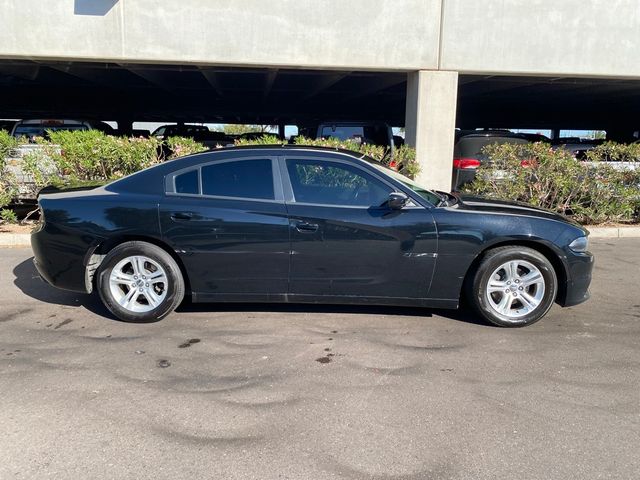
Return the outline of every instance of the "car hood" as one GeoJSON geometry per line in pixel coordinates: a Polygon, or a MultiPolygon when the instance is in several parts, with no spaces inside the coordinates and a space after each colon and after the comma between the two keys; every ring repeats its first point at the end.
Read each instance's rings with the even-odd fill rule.
{"type": "Polygon", "coordinates": [[[477,196],[465,195],[456,195],[459,201],[457,205],[459,209],[474,211],[481,211],[489,213],[498,213],[533,217],[557,221],[569,224],[578,227],[588,233],[579,223],[567,217],[548,210],[520,202],[494,199],[477,196]]]}

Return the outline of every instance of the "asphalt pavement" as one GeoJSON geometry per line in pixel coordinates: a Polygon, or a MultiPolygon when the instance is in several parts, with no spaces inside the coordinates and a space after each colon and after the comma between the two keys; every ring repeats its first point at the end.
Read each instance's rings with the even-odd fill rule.
{"type": "Polygon", "coordinates": [[[378,480],[459,479],[632,479],[640,476],[640,239],[601,239],[591,242],[596,261],[591,301],[565,310],[556,305],[544,320],[524,329],[500,329],[486,325],[467,313],[398,308],[273,305],[186,305],[160,323],[128,324],[112,319],[95,298],[56,290],[41,282],[33,268],[30,249],[0,249],[0,479],[124,479],[374,479],[378,480]]]}

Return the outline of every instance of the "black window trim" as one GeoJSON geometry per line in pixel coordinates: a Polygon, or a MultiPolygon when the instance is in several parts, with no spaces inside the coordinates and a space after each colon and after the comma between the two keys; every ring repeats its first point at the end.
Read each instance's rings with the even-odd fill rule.
{"type": "Polygon", "coordinates": [[[210,161],[180,169],[170,173],[165,178],[165,196],[171,196],[211,199],[251,201],[273,203],[284,203],[284,197],[282,179],[278,172],[278,157],[270,155],[253,155],[239,158],[229,158],[210,161]],[[246,197],[240,197],[217,195],[211,195],[203,194],[202,177],[202,168],[216,164],[245,161],[250,160],[270,160],[272,168],[272,179],[274,190],[274,199],[269,199],[246,197]],[[199,193],[195,194],[176,192],[175,179],[179,175],[190,172],[194,170],[198,172],[198,185],[199,193]]]}
{"type": "MultiPolygon", "coordinates": [[[[286,204],[292,204],[306,206],[314,206],[336,208],[343,208],[367,210],[373,208],[380,208],[382,207],[349,205],[296,202],[295,196],[286,164],[287,160],[307,160],[341,164],[351,166],[375,178],[390,188],[391,192],[401,192],[407,194],[395,185],[381,176],[376,172],[363,167],[354,162],[331,156],[322,157],[309,155],[303,153],[297,154],[292,153],[279,158],[280,175],[283,179],[283,185],[285,196],[284,200],[286,204]]],[[[425,208],[420,205],[409,194],[410,202],[405,208],[425,208]]]]}

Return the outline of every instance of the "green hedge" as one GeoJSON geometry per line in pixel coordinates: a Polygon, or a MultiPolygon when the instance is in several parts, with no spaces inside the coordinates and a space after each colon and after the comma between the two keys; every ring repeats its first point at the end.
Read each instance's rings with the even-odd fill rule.
{"type": "MultiPolygon", "coordinates": [[[[640,144],[626,145],[607,142],[587,152],[590,163],[576,161],[568,151],[540,143],[519,145],[490,145],[484,150],[489,159],[480,167],[476,180],[463,190],[470,193],[525,202],[571,216],[584,223],[635,222],[640,221],[640,170],[615,170],[613,161],[640,161],[640,144]]],[[[165,155],[171,158],[208,150],[203,145],[189,138],[170,137],[164,147],[156,138],[128,138],[108,136],[98,131],[50,132],[50,139],[39,141],[41,147],[23,157],[23,172],[33,175],[36,190],[47,185],[96,184],[121,177],[165,160],[165,155]]],[[[418,173],[415,150],[405,146],[395,149],[393,156],[383,147],[333,139],[312,139],[297,137],[295,144],[345,149],[365,154],[411,177],[418,173]]],[[[5,157],[19,143],[6,132],[0,131],[0,209],[8,204],[17,191],[15,178],[5,170],[5,157]]],[[[236,145],[267,145],[282,144],[281,140],[271,134],[254,140],[237,140],[236,145]]]]}
{"type": "Polygon", "coordinates": [[[488,158],[478,170],[475,181],[463,188],[465,192],[490,197],[524,202],[570,216],[582,223],[593,224],[612,222],[629,223],[638,221],[640,213],[640,170],[616,170],[608,160],[623,159],[637,162],[636,146],[616,144],[609,142],[590,151],[588,155],[590,162],[582,162],[575,159],[569,151],[561,148],[554,149],[544,143],[524,144],[496,144],[485,147],[484,152],[488,158]]]}
{"type": "MultiPolygon", "coordinates": [[[[405,145],[394,149],[393,155],[390,154],[389,149],[381,146],[360,143],[352,140],[341,140],[333,138],[323,139],[312,139],[300,136],[295,138],[294,144],[340,149],[344,149],[364,154],[390,167],[411,178],[415,178],[419,170],[414,149],[405,145]]],[[[245,139],[236,140],[235,144],[239,146],[258,145],[275,145],[287,143],[275,136],[267,134],[261,137],[249,140],[245,139]]]]}
{"type": "MultiPolygon", "coordinates": [[[[17,192],[17,183],[15,177],[6,170],[6,159],[9,155],[12,149],[18,146],[18,141],[6,131],[0,129],[0,209],[8,205],[17,192]]],[[[3,219],[9,214],[1,214],[3,219]]]]}

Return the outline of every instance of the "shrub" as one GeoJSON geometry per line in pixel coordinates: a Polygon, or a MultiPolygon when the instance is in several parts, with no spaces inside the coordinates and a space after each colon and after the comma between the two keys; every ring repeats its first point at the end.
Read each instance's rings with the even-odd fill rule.
{"type": "Polygon", "coordinates": [[[5,160],[9,155],[12,149],[16,148],[19,144],[18,140],[12,136],[5,130],[0,130],[0,167],[4,168],[5,164],[5,160]]]}
{"type": "Polygon", "coordinates": [[[97,130],[87,131],[49,131],[49,140],[41,141],[45,148],[46,154],[50,156],[57,166],[60,174],[68,177],[73,180],[108,180],[121,177],[145,168],[161,161],[160,143],[156,138],[120,137],[109,136],[97,130]]]}
{"type": "Polygon", "coordinates": [[[17,184],[15,176],[7,170],[6,159],[10,154],[11,151],[18,146],[18,141],[7,132],[3,130],[0,130],[0,208],[1,208],[9,204],[17,191],[17,184]]]}
{"type": "Polygon", "coordinates": [[[21,168],[23,173],[27,175],[32,179],[33,183],[25,183],[23,187],[25,195],[29,197],[35,197],[40,189],[48,185],[61,182],[59,169],[55,161],[50,157],[44,149],[34,149],[25,154],[22,158],[21,168]],[[28,187],[29,191],[25,191],[28,187]]]}
{"type": "Polygon", "coordinates": [[[207,147],[191,138],[179,137],[170,137],[165,141],[169,151],[168,159],[172,159],[201,152],[209,150],[207,147]]]}
{"type": "Polygon", "coordinates": [[[640,162],[640,143],[624,144],[609,141],[601,144],[586,152],[587,159],[591,161],[613,161],[636,162],[640,162]]]}
{"type": "Polygon", "coordinates": [[[593,224],[608,222],[629,222],[637,220],[638,211],[640,206],[640,192],[637,172],[618,171],[605,162],[588,163],[577,161],[568,150],[554,149],[543,143],[534,144],[494,144],[483,148],[487,159],[478,170],[475,181],[464,188],[465,192],[496,198],[503,198],[520,201],[551,210],[558,213],[572,216],[580,222],[593,224]]]}
{"type": "MultiPolygon", "coordinates": [[[[312,139],[300,136],[295,138],[294,144],[299,145],[304,145],[338,149],[344,149],[366,155],[390,167],[411,178],[415,177],[419,171],[419,167],[417,163],[414,149],[404,145],[394,150],[393,157],[389,153],[389,149],[382,146],[360,143],[353,140],[342,140],[334,138],[321,139],[312,139]]],[[[236,140],[235,144],[239,146],[252,145],[277,145],[285,143],[277,137],[272,135],[266,135],[256,139],[242,139],[236,140]]]]}
{"type": "Polygon", "coordinates": [[[1,209],[0,212],[0,220],[5,223],[7,223],[14,224],[18,222],[17,215],[12,210],[6,209],[1,209]]]}
{"type": "Polygon", "coordinates": [[[234,143],[237,146],[260,145],[279,145],[286,144],[286,142],[279,139],[276,135],[269,134],[265,134],[261,136],[253,139],[241,138],[235,140],[234,143]]]}

